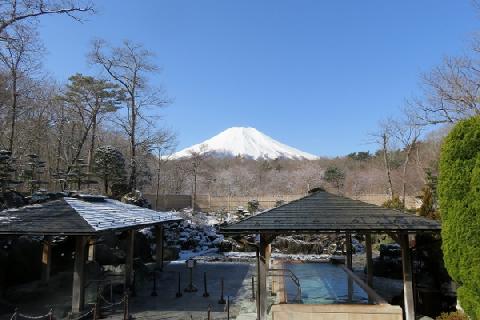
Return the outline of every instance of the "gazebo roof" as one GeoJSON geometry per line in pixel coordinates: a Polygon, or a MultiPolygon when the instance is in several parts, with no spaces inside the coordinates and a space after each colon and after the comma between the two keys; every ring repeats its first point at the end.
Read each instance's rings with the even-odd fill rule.
{"type": "Polygon", "coordinates": [[[423,231],[441,231],[441,224],[437,221],[391,209],[386,208],[341,196],[336,195],[323,191],[319,191],[281,206],[268,210],[222,228],[222,233],[235,233],[239,234],[254,233],[271,233],[275,234],[298,233],[331,232],[343,232],[347,231],[358,232],[379,232],[402,231],[410,232],[423,231]]]}
{"type": "Polygon", "coordinates": [[[94,197],[74,198],[65,197],[65,198],[44,203],[0,211],[0,235],[90,235],[109,230],[122,230],[140,228],[172,221],[183,220],[172,212],[159,212],[149,209],[127,204],[111,199],[94,197]]]}

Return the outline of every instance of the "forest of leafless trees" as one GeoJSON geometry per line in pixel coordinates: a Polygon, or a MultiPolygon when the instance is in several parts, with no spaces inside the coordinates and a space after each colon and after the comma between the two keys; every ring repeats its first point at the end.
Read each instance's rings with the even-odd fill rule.
{"type": "Polygon", "coordinates": [[[12,188],[27,193],[43,191],[82,190],[116,195],[136,190],[154,194],[199,194],[252,196],[282,194],[301,194],[315,187],[322,187],[333,192],[349,195],[372,194],[384,194],[402,199],[407,195],[418,195],[436,173],[438,156],[442,139],[450,124],[464,118],[479,114],[478,89],[480,85],[479,40],[474,38],[470,52],[460,57],[445,57],[444,62],[421,76],[422,85],[416,97],[408,97],[398,117],[379,120],[379,125],[368,132],[375,152],[352,150],[352,154],[312,161],[231,159],[218,159],[203,155],[181,160],[170,160],[168,156],[174,151],[177,144],[175,134],[155,124],[162,108],[170,104],[169,94],[151,84],[151,77],[160,75],[152,52],[141,44],[129,40],[113,44],[101,39],[93,39],[86,59],[92,66],[93,74],[72,74],[67,83],[57,83],[42,66],[44,48],[37,34],[38,23],[44,15],[68,15],[73,23],[95,13],[95,7],[89,2],[69,0],[0,0],[0,7],[0,181],[3,189],[12,188]]]}

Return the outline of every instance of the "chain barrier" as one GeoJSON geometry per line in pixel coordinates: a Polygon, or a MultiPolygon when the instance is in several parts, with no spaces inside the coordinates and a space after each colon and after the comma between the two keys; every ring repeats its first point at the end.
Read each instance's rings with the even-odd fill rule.
{"type": "Polygon", "coordinates": [[[16,308],[10,319],[11,320],[16,320],[19,318],[21,318],[31,320],[37,320],[47,318],[51,320],[52,318],[53,320],[53,311],[51,308],[48,313],[44,315],[35,316],[23,314],[18,311],[18,308],[16,308]]]}
{"type": "Polygon", "coordinates": [[[88,316],[94,312],[95,310],[95,308],[92,308],[92,309],[85,313],[80,315],[75,318],[69,318],[69,320],[79,320],[84,318],[88,316]]]}
{"type": "Polygon", "coordinates": [[[124,298],[117,302],[113,302],[109,301],[101,294],[99,294],[99,298],[106,304],[106,306],[102,306],[101,309],[106,310],[107,310],[115,306],[118,306],[123,304],[126,300],[125,295],[124,298]]]}

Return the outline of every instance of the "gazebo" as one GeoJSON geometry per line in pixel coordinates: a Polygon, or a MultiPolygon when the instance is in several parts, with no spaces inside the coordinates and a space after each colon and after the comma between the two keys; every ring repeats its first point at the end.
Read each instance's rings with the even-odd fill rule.
{"type": "Polygon", "coordinates": [[[322,191],[317,191],[299,199],[278,207],[263,212],[222,228],[223,234],[256,234],[260,236],[257,263],[257,320],[267,320],[267,279],[271,254],[271,244],[275,237],[279,235],[319,233],[346,233],[347,268],[352,270],[352,248],[351,237],[352,233],[364,234],[366,238],[367,272],[367,283],[371,288],[373,280],[372,245],[371,234],[386,233],[401,245],[404,289],[404,312],[407,320],[415,320],[412,280],[412,271],[409,244],[409,236],[421,232],[438,232],[442,229],[439,222],[411,214],[386,208],[322,191]]]}
{"type": "Polygon", "coordinates": [[[76,238],[72,293],[72,313],[78,313],[84,308],[85,284],[85,262],[88,253],[89,258],[93,258],[95,247],[95,239],[103,233],[111,231],[128,231],[128,242],[125,267],[125,286],[131,286],[133,279],[133,268],[134,238],[135,230],[155,225],[156,247],[156,262],[160,265],[163,255],[163,223],[182,220],[172,212],[159,212],[99,196],[81,195],[75,198],[66,197],[40,204],[29,205],[24,207],[5,210],[0,212],[0,235],[7,236],[44,236],[42,259],[42,280],[48,282],[50,276],[51,262],[51,242],[52,236],[70,236],[76,238]]]}

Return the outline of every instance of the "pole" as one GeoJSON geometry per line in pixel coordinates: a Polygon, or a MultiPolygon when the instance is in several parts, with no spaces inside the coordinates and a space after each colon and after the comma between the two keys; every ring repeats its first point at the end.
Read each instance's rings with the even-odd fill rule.
{"type": "Polygon", "coordinates": [[[230,296],[227,296],[227,320],[230,320],[230,296]]]}
{"type": "Polygon", "coordinates": [[[252,300],[255,300],[255,278],[256,277],[252,276],[252,282],[251,280],[252,288],[252,300]]]}
{"type": "Polygon", "coordinates": [[[178,274],[178,289],[176,295],[177,299],[178,298],[182,296],[181,287],[181,276],[179,271],[178,274]]]}
{"type": "Polygon", "coordinates": [[[221,281],[221,294],[220,298],[218,302],[220,304],[225,304],[226,302],[224,298],[224,279],[222,276],[221,281]]]}
{"type": "Polygon", "coordinates": [[[209,294],[207,288],[207,275],[205,271],[204,273],[204,290],[203,297],[209,297],[209,294]]]}
{"type": "Polygon", "coordinates": [[[153,288],[151,294],[151,296],[157,296],[156,281],[156,272],[154,269],[152,274],[153,276],[153,288]]]}

